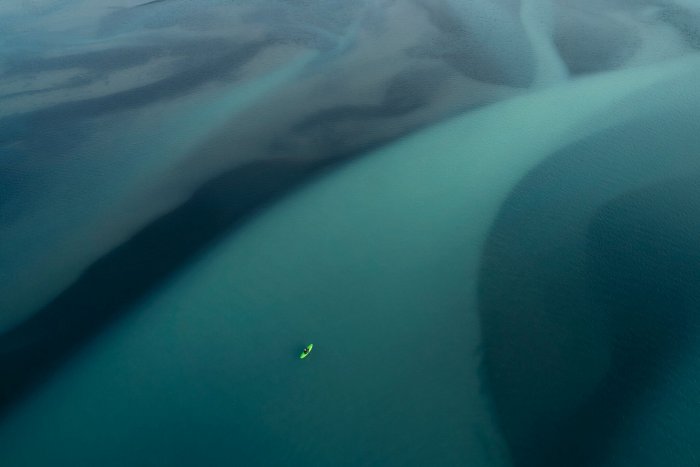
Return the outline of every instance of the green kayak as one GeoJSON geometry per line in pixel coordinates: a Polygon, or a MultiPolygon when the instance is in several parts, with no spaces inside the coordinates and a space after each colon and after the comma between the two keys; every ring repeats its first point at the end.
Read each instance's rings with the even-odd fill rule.
{"type": "Polygon", "coordinates": [[[307,357],[311,351],[313,347],[313,344],[309,344],[303,351],[300,355],[300,358],[303,359],[307,357]]]}

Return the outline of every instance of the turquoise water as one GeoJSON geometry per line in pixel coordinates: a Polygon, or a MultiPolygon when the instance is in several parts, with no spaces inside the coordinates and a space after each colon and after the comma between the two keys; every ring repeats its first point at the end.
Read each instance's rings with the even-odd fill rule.
{"type": "Polygon", "coordinates": [[[234,465],[539,466],[697,465],[697,287],[700,277],[698,230],[700,59],[693,50],[692,28],[679,26],[673,7],[614,5],[587,12],[563,2],[461,2],[284,4],[279,2],[197,3],[174,0],[105,12],[89,2],[62,2],[31,12],[18,4],[0,9],[0,25],[41,13],[48,32],[11,30],[4,54],[5,109],[0,121],[0,220],[3,333],[0,340],[0,464],[12,466],[234,465]],[[61,89],[26,94],[29,77],[62,81],[61,89]],[[77,59],[85,81],[66,80],[77,59]],[[309,341],[315,348],[306,360],[297,356],[309,341]],[[66,31],[70,11],[84,15],[66,31]],[[474,39],[494,41],[474,50],[474,39]],[[154,50],[133,48],[140,39],[154,50]]]}

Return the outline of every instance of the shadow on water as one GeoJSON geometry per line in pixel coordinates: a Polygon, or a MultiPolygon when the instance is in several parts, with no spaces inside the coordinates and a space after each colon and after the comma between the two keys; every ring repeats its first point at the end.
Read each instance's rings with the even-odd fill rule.
{"type": "Polygon", "coordinates": [[[327,159],[307,161],[277,159],[250,163],[246,166],[228,172],[205,184],[185,203],[147,226],[125,242],[95,262],[67,289],[27,320],[0,337],[0,416],[4,415],[14,404],[38,384],[46,380],[56,368],[103,328],[120,317],[133,305],[173,273],[184,266],[220,237],[246,221],[268,203],[288,192],[302,181],[335,163],[339,159],[327,159]]]}

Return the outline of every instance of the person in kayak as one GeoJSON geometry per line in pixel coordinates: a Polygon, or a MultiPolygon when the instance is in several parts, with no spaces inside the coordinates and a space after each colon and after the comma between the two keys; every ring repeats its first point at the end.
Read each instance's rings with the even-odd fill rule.
{"type": "Polygon", "coordinates": [[[300,355],[300,358],[304,359],[305,358],[308,356],[313,348],[313,344],[310,344],[306,347],[305,347],[300,355]]]}

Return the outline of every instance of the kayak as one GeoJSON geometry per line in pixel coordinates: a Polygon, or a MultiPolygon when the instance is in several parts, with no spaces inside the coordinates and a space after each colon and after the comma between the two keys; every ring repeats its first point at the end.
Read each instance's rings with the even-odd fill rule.
{"type": "Polygon", "coordinates": [[[310,353],[313,347],[313,344],[309,344],[306,348],[305,350],[309,349],[308,350],[308,352],[304,353],[303,351],[300,355],[300,358],[303,359],[307,357],[310,353]]]}

